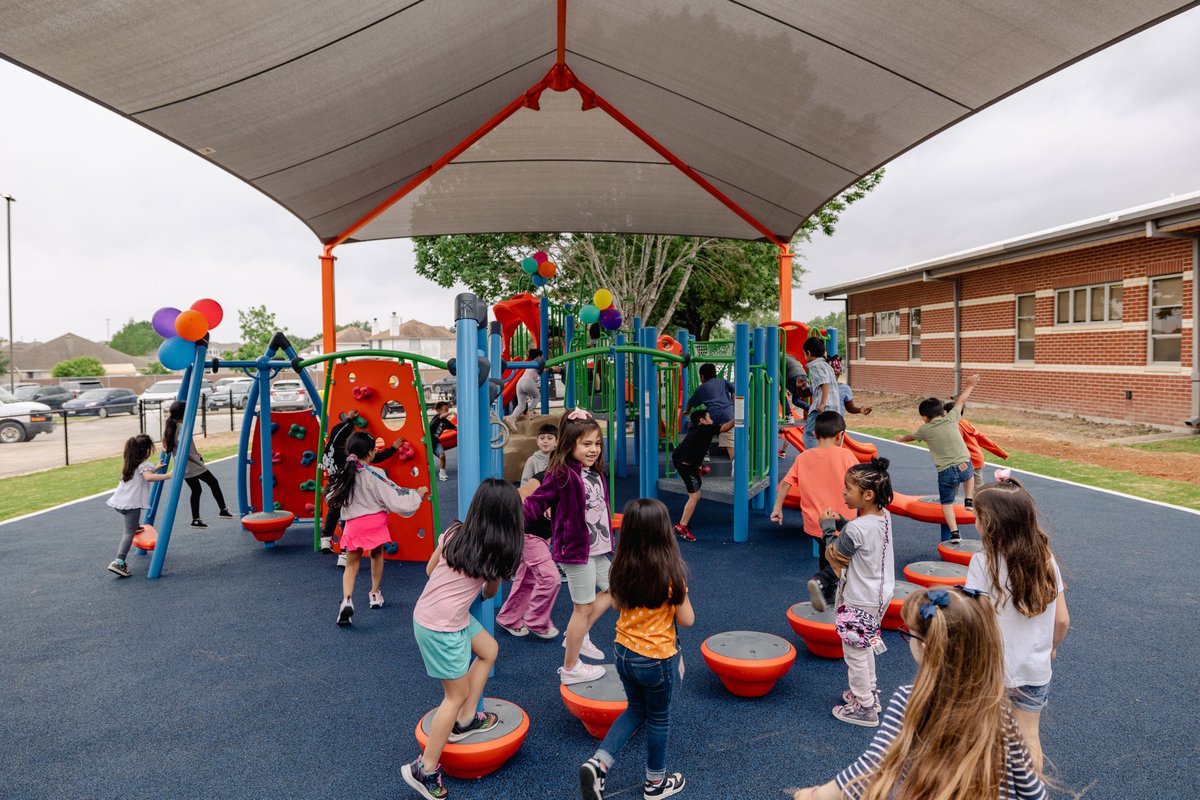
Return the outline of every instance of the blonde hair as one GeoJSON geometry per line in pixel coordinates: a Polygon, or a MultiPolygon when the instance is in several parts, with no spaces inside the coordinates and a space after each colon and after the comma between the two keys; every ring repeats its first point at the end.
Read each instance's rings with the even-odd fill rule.
{"type": "MultiPolygon", "coordinates": [[[[852,781],[863,786],[862,800],[930,800],[987,799],[1007,796],[1006,764],[1009,742],[1022,740],[1011,713],[1004,681],[1002,639],[990,601],[984,596],[969,596],[957,589],[947,589],[948,603],[943,607],[930,603],[929,589],[911,594],[902,607],[902,617],[909,630],[924,641],[923,657],[906,707],[900,732],[888,747],[877,767],[852,781]],[[934,610],[927,616],[921,613],[921,607],[934,610]]],[[[1025,765],[1031,774],[1036,774],[1026,752],[1025,765]]]]}
{"type": "Polygon", "coordinates": [[[1058,583],[1052,563],[1048,537],[1039,524],[1037,511],[1032,497],[1018,480],[1011,478],[985,485],[976,490],[974,504],[977,528],[980,532],[986,557],[990,591],[999,607],[1011,600],[1016,611],[1027,617],[1039,616],[1057,599],[1058,583]],[[1007,586],[1000,586],[999,566],[1002,561],[1007,569],[1007,586]]]}

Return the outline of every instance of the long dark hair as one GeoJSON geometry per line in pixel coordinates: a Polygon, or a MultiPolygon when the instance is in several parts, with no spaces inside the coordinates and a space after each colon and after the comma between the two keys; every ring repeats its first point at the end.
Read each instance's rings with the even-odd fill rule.
{"type": "Polygon", "coordinates": [[[168,453],[174,453],[177,444],[178,426],[183,419],[186,408],[185,402],[176,400],[172,403],[168,410],[169,417],[164,427],[162,439],[163,450],[168,453]]]}
{"type": "MultiPolygon", "coordinates": [[[[329,477],[326,492],[326,503],[331,508],[341,508],[352,502],[355,488],[358,470],[353,462],[348,462],[346,466],[333,472],[329,477]]],[[[345,448],[348,457],[353,456],[364,464],[368,455],[375,446],[375,439],[364,431],[355,431],[348,437],[345,448]]]]}
{"type": "Polygon", "coordinates": [[[1017,479],[1009,478],[981,486],[975,493],[975,513],[987,560],[988,578],[996,605],[1002,606],[1011,601],[1017,611],[1027,617],[1034,617],[1044,612],[1058,597],[1058,584],[1051,558],[1048,536],[1040,526],[1033,498],[1017,479]],[[1007,566],[1007,586],[1000,586],[999,566],[1001,561],[1007,566]]]}
{"type": "Polygon", "coordinates": [[[883,509],[891,503],[894,498],[894,494],[888,469],[890,462],[886,457],[872,457],[869,463],[859,463],[849,468],[846,474],[846,479],[856,484],[861,491],[874,491],[874,503],[879,509],[883,509]]]}
{"type": "Polygon", "coordinates": [[[564,415],[561,420],[557,434],[558,438],[555,449],[548,460],[547,473],[552,473],[565,469],[573,459],[573,454],[577,441],[585,435],[594,431],[601,434],[601,450],[598,458],[591,468],[602,474],[606,472],[604,457],[603,432],[598,422],[591,415],[584,419],[571,419],[568,415],[564,415]]]}
{"type": "Polygon", "coordinates": [[[684,601],[687,569],[679,550],[672,528],[670,515],[664,503],[654,499],[640,498],[629,501],[624,507],[618,546],[610,571],[610,591],[618,608],[659,608],[666,602],[677,606],[684,601]]]}
{"type": "Polygon", "coordinates": [[[522,561],[524,542],[524,519],[522,502],[516,488],[503,480],[492,478],[483,481],[477,489],[458,532],[450,539],[443,552],[447,565],[452,569],[473,578],[489,581],[499,578],[510,579],[522,561]]]}
{"type": "Polygon", "coordinates": [[[154,447],[152,439],[147,434],[140,434],[129,438],[125,443],[123,455],[122,481],[127,482],[132,479],[139,465],[143,462],[153,453],[154,447]]]}

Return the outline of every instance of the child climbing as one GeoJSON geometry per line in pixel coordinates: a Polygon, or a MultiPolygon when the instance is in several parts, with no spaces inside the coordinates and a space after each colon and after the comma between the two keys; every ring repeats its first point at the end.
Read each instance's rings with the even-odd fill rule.
{"type": "Polygon", "coordinates": [[[1041,771],[1043,760],[1039,729],[1040,713],[1047,703],[1053,661],[1070,623],[1061,574],[1044,530],[1040,526],[1033,498],[1008,469],[996,470],[995,481],[980,488],[975,495],[976,525],[982,537],[983,551],[971,557],[965,586],[990,594],[1003,641],[1005,682],[1015,718],[1028,747],[1034,767],[1041,771]]]}
{"type": "Polygon", "coordinates": [[[447,481],[445,448],[439,440],[443,432],[457,430],[456,425],[450,419],[450,404],[445,401],[440,401],[435,404],[435,414],[429,423],[429,432],[433,447],[433,452],[438,458],[439,466],[438,481],[447,481]]]}
{"type": "Polygon", "coordinates": [[[820,612],[833,603],[838,577],[829,564],[826,551],[833,540],[824,541],[821,520],[822,510],[833,509],[836,529],[840,531],[854,514],[844,499],[845,478],[847,471],[859,462],[854,454],[842,446],[845,433],[845,423],[842,415],[827,411],[816,415],[814,431],[818,443],[816,448],[806,449],[797,456],[787,474],[780,482],[770,520],[783,525],[783,506],[790,493],[799,492],[804,532],[820,542],[819,570],[808,583],[810,598],[815,610],[820,612]]]}
{"type": "Polygon", "coordinates": [[[902,616],[908,631],[901,631],[918,666],[914,684],[898,688],[889,702],[882,726],[861,757],[824,785],[795,790],[793,800],[876,800],[930,798],[971,798],[975,800],[1045,800],[1048,792],[1015,724],[1004,686],[1002,641],[990,600],[974,590],[936,587],[914,592],[903,603],[902,616]]]}
{"type": "Polygon", "coordinates": [[[836,598],[836,628],[842,642],[850,689],[842,694],[844,703],[833,708],[834,717],[851,724],[870,727],[879,726],[878,688],[876,682],[875,655],[885,650],[880,637],[880,623],[894,590],[894,548],[890,513],[884,508],[894,499],[887,458],[876,457],[866,464],[855,464],[844,474],[844,504],[860,515],[846,524],[831,547],[838,517],[831,508],[821,512],[821,526],[826,539],[826,557],[835,573],[845,570],[836,598]]]}
{"type": "MultiPolygon", "coordinates": [[[[541,389],[541,375],[539,370],[535,368],[525,368],[518,382],[516,388],[516,405],[510,416],[517,418],[536,411],[540,411],[541,389]]],[[[538,348],[529,348],[526,360],[532,362],[542,358],[543,352],[538,348]]]]}
{"type": "Polygon", "coordinates": [[[715,364],[705,362],[698,371],[701,384],[689,398],[684,413],[689,413],[701,406],[707,410],[714,424],[720,427],[722,431],[718,436],[718,445],[725,449],[729,459],[733,461],[734,449],[734,436],[732,423],[734,419],[733,406],[734,385],[727,380],[718,377],[715,364]]]}
{"type": "MultiPolygon", "coordinates": [[[[338,423],[329,431],[322,456],[321,467],[325,476],[327,488],[331,480],[346,464],[346,444],[349,438],[359,427],[360,421],[365,425],[357,410],[351,409],[339,414],[338,423]]],[[[333,537],[341,518],[341,509],[329,507],[322,525],[322,534],[320,538],[320,549],[322,553],[332,553],[333,537]]],[[[383,462],[395,454],[402,443],[402,438],[397,438],[391,447],[378,449],[370,463],[375,464],[383,462]]],[[[344,548],[338,558],[337,564],[340,568],[345,566],[347,554],[344,548]]]]}
{"type": "Polygon", "coordinates": [[[608,488],[604,473],[602,431],[598,422],[582,409],[575,409],[561,419],[557,444],[542,483],[524,502],[525,525],[530,526],[551,508],[551,555],[566,573],[573,609],[564,639],[565,655],[559,674],[563,685],[597,679],[605,673],[602,666],[586,664],[580,658],[581,654],[593,659],[604,659],[604,654],[590,641],[589,632],[593,624],[612,605],[608,591],[610,564],[608,555],[612,550],[612,533],[608,488]]]}
{"type": "Polygon", "coordinates": [[[154,449],[153,441],[147,434],[139,434],[127,440],[124,447],[122,474],[117,488],[106,504],[124,517],[124,533],[118,547],[116,558],[106,568],[122,578],[128,578],[132,574],[127,565],[126,558],[134,537],[141,529],[140,520],[142,511],[150,506],[150,483],[164,481],[172,476],[168,473],[156,473],[156,467],[147,461],[154,449]]]}
{"type": "Polygon", "coordinates": [[[481,590],[485,599],[496,595],[501,581],[513,575],[522,556],[522,502],[515,488],[499,479],[488,479],[479,484],[463,522],[455,522],[443,534],[426,567],[428,581],[413,610],[413,631],[428,675],[440,682],[445,696],[433,715],[424,753],[400,769],[405,782],[426,800],[445,800],[450,792],[443,784],[439,761],[445,745],[492,729],[499,722],[496,713],[476,711],[498,652],[498,644],[468,611],[481,590]]]}
{"type": "Polygon", "coordinates": [[[697,409],[691,412],[688,432],[672,453],[672,462],[684,483],[688,496],[678,524],[674,526],[674,532],[686,541],[695,541],[696,537],[691,531],[689,526],[691,519],[701,497],[703,460],[708,453],[713,438],[721,433],[732,429],[734,424],[732,417],[723,426],[715,424],[707,409],[697,409]]]}
{"type": "Polygon", "coordinates": [[[413,490],[397,486],[380,471],[368,466],[376,452],[376,441],[366,432],[354,431],[348,438],[346,444],[346,464],[330,478],[325,498],[330,509],[339,509],[345,525],[340,544],[347,558],[342,578],[343,597],[338,610],[336,621],[339,626],[350,626],[354,614],[353,591],[362,553],[369,552],[371,563],[371,589],[369,595],[369,608],[381,608],[384,603],[381,586],[384,565],[383,546],[392,539],[387,523],[388,512],[412,517],[428,493],[428,488],[423,486],[413,490]]]}
{"type": "Polygon", "coordinates": [[[965,507],[971,510],[973,503],[973,487],[974,469],[958,425],[962,409],[979,380],[978,374],[965,378],[963,389],[949,413],[945,413],[942,399],[929,397],[919,403],[918,412],[924,423],[914,433],[895,436],[897,442],[925,441],[937,472],[939,496],[945,521],[941,528],[941,540],[956,544],[962,541],[955,516],[955,504],[959,483],[964,487],[965,507]]]}
{"type": "MultiPolygon", "coordinates": [[[[191,528],[207,528],[208,526],[200,516],[201,482],[208,485],[219,508],[219,517],[223,519],[232,519],[234,515],[227,507],[219,483],[216,478],[208,469],[193,440],[188,449],[184,477],[190,491],[189,499],[192,516],[191,528]]],[[[182,401],[174,401],[169,408],[169,416],[163,431],[162,444],[164,452],[174,455],[177,449],[178,429],[184,418],[187,405],[182,401]]]]}
{"type": "Polygon", "coordinates": [[[816,338],[808,338],[803,345],[803,351],[807,359],[807,372],[808,382],[812,395],[811,404],[806,416],[803,434],[803,443],[806,448],[816,448],[817,442],[814,432],[816,415],[824,411],[833,411],[841,414],[842,410],[837,381],[832,369],[825,359],[826,345],[824,341],[816,338]]]}
{"type": "Polygon", "coordinates": [[[628,704],[610,728],[596,752],[579,770],[582,799],[603,800],[604,782],[616,756],[640,727],[644,729],[647,749],[643,795],[647,800],[672,796],[683,790],[686,781],[680,772],[666,773],[666,759],[673,687],[682,674],[675,626],[693,626],[695,617],[686,582],[687,570],[674,537],[667,508],[658,500],[643,498],[630,501],[624,506],[620,541],[611,569],[611,591],[614,604],[619,610],[613,656],[628,704]]]}
{"type": "Polygon", "coordinates": [[[547,423],[541,425],[538,430],[536,440],[537,451],[532,454],[526,461],[524,465],[520,482],[523,485],[537,474],[545,472],[548,467],[550,457],[556,447],[558,428],[553,424],[547,423]]]}

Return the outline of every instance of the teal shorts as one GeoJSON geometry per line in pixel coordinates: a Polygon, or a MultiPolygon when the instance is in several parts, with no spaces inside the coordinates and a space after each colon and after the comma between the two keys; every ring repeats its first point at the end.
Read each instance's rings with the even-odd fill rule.
{"type": "Polygon", "coordinates": [[[441,680],[451,680],[463,677],[468,671],[472,654],[471,640],[484,629],[473,615],[469,615],[469,622],[466,628],[456,631],[435,631],[427,628],[414,621],[414,633],[428,676],[441,680]]]}

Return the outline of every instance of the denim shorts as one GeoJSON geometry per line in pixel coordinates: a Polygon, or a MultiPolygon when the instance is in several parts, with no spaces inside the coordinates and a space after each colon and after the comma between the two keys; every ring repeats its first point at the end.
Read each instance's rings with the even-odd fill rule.
{"type": "Polygon", "coordinates": [[[428,675],[433,678],[451,680],[460,678],[467,674],[472,654],[471,643],[473,637],[484,630],[473,615],[469,615],[468,627],[457,631],[433,631],[413,621],[414,634],[428,675]]]}
{"type": "Polygon", "coordinates": [[[954,465],[942,470],[937,473],[938,481],[939,501],[943,506],[956,503],[958,486],[975,476],[973,467],[968,461],[962,464],[954,465]]]}
{"type": "Polygon", "coordinates": [[[1016,709],[1031,713],[1038,713],[1047,705],[1049,684],[1040,685],[1026,685],[1008,689],[1010,701],[1016,709]]]}

